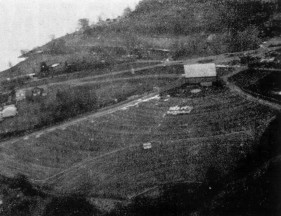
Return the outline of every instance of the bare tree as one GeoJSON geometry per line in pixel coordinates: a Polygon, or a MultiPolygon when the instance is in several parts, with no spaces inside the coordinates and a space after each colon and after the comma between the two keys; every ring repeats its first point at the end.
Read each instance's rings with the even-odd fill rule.
{"type": "Polygon", "coordinates": [[[50,52],[53,54],[63,54],[67,52],[67,49],[66,42],[63,38],[59,38],[61,39],[53,40],[49,43],[49,47],[48,47],[50,52]]]}

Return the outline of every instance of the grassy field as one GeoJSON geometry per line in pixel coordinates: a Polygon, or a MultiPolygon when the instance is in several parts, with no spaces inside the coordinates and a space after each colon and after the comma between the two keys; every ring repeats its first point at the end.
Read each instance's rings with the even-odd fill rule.
{"type": "Polygon", "coordinates": [[[254,141],[258,135],[275,115],[273,111],[265,107],[246,100],[224,88],[202,88],[202,92],[197,95],[192,95],[189,91],[197,86],[191,86],[166,93],[170,96],[155,97],[121,109],[113,113],[97,118],[89,118],[82,122],[55,130],[27,137],[1,147],[1,173],[11,176],[17,173],[23,173],[35,183],[48,186],[51,191],[58,193],[78,193],[96,196],[115,198],[130,198],[148,189],[167,182],[182,181],[199,182],[203,180],[207,170],[210,166],[215,167],[223,176],[235,168],[235,163],[252,150],[254,141]],[[192,113],[186,115],[174,116],[166,115],[169,108],[176,105],[183,106],[188,105],[193,107],[192,113]],[[146,142],[152,142],[152,149],[144,150],[141,145],[146,142]]]}
{"type": "MultiPolygon", "coordinates": [[[[120,71],[111,75],[90,76],[78,79],[69,79],[65,80],[60,77],[48,80],[44,79],[28,84],[25,88],[31,88],[31,86],[45,86],[48,93],[46,97],[42,97],[32,101],[28,100],[20,101],[17,105],[19,113],[16,117],[8,119],[0,123],[0,137],[5,138],[11,136],[17,133],[35,129],[43,126],[42,119],[48,114],[48,110],[43,110],[42,107],[51,103],[55,103],[56,99],[56,95],[58,91],[74,91],[78,94],[83,95],[88,91],[95,95],[97,99],[96,103],[98,108],[102,108],[125,100],[133,96],[143,95],[144,93],[153,91],[153,87],[159,87],[164,86],[168,83],[172,82],[177,79],[178,72],[175,70],[180,66],[166,67],[158,67],[136,71],[133,75],[130,67],[150,67],[150,63],[139,63],[120,65],[119,69],[120,71]]],[[[88,111],[95,111],[94,109],[88,111]]]]}

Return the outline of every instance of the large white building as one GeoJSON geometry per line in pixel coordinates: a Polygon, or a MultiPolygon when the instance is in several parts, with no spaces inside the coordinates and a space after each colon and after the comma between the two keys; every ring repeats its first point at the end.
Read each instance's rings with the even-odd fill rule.
{"type": "Polygon", "coordinates": [[[217,76],[216,65],[213,63],[209,63],[205,64],[196,64],[184,65],[184,72],[183,76],[186,80],[187,83],[207,83],[205,82],[211,83],[217,81],[217,76]]]}

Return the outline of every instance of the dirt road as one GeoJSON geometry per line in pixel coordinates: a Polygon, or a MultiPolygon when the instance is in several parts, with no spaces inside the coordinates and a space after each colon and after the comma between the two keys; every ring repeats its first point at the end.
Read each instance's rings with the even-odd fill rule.
{"type": "Polygon", "coordinates": [[[237,74],[246,69],[244,66],[243,68],[239,68],[233,72],[222,77],[227,86],[231,91],[235,91],[243,97],[247,99],[258,103],[272,108],[273,109],[280,111],[281,111],[281,105],[280,105],[276,103],[271,102],[267,100],[265,100],[259,97],[256,97],[249,93],[244,91],[236,85],[232,84],[234,83],[229,82],[229,78],[237,74]]]}

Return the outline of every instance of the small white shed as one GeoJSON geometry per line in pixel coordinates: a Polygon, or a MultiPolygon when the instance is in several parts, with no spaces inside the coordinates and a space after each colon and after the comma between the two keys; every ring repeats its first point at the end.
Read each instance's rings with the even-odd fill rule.
{"type": "Polygon", "coordinates": [[[4,118],[13,117],[17,115],[18,113],[17,109],[15,105],[7,105],[9,106],[4,106],[3,110],[1,112],[0,117],[1,115],[3,119],[4,118]]]}

